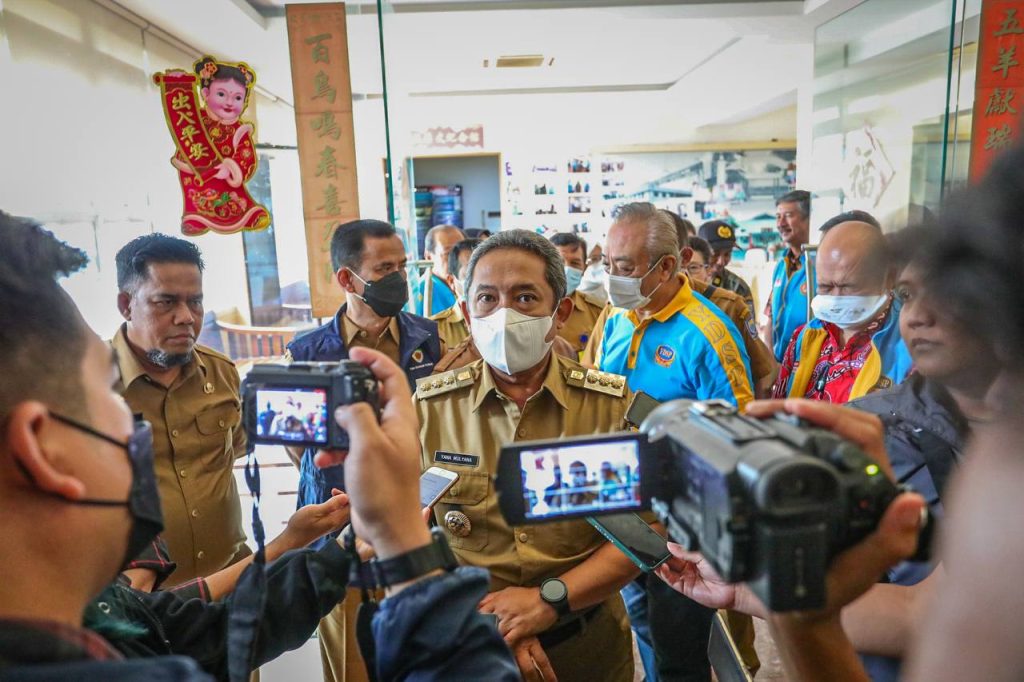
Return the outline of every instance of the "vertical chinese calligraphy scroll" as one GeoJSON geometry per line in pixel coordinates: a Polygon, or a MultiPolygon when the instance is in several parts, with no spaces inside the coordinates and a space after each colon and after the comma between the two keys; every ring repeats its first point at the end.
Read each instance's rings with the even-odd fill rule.
{"type": "Polygon", "coordinates": [[[290,4],[286,6],[305,226],[306,233],[312,312],[317,318],[334,315],[344,296],[335,282],[330,255],[330,240],[335,225],[359,218],[352,103],[345,8],[344,2],[321,4],[290,4]]]}
{"type": "Polygon", "coordinates": [[[984,0],[981,18],[971,144],[970,179],[976,180],[984,173],[995,156],[1016,142],[1021,133],[1020,113],[1024,108],[1024,0],[984,0]]]}

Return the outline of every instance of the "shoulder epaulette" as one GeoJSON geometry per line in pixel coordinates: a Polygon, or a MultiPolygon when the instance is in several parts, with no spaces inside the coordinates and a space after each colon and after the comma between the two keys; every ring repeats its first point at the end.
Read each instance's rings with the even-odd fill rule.
{"type": "Polygon", "coordinates": [[[444,394],[460,388],[472,385],[476,381],[476,377],[470,368],[464,367],[420,378],[416,382],[416,396],[421,399],[428,398],[444,394]]]}
{"type": "Polygon", "coordinates": [[[234,367],[236,363],[231,358],[224,354],[204,345],[197,344],[193,347],[196,352],[214,359],[224,361],[234,367]]]}
{"type": "Polygon", "coordinates": [[[626,390],[626,380],[624,376],[592,369],[580,368],[569,369],[566,375],[566,381],[568,385],[604,393],[618,397],[622,397],[626,390]]]}

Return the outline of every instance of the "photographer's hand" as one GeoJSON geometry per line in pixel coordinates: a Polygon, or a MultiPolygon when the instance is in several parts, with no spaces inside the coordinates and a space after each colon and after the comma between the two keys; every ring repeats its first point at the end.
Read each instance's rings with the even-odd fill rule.
{"type": "MultiPolygon", "coordinates": [[[[357,534],[371,544],[379,559],[386,559],[431,543],[430,532],[423,522],[419,498],[420,450],[417,421],[406,377],[396,364],[379,352],[362,348],[352,348],[350,358],[367,367],[380,382],[381,418],[379,424],[372,408],[365,403],[342,406],[335,411],[336,422],[349,433],[350,447],[348,452],[320,451],[314,461],[320,467],[344,463],[346,486],[352,509],[352,522],[357,534]]],[[[392,586],[388,594],[394,594],[406,585],[392,586]]]]}
{"type": "Polygon", "coordinates": [[[837,435],[858,445],[865,453],[875,460],[890,479],[895,479],[884,443],[884,428],[881,421],[876,415],[851,408],[822,402],[803,399],[755,401],[747,405],[746,414],[753,417],[764,418],[783,412],[796,416],[819,427],[832,431],[837,435]]]}
{"type": "Polygon", "coordinates": [[[513,654],[525,682],[557,682],[557,678],[548,658],[541,645],[536,637],[529,637],[522,640],[512,647],[513,654]]]}

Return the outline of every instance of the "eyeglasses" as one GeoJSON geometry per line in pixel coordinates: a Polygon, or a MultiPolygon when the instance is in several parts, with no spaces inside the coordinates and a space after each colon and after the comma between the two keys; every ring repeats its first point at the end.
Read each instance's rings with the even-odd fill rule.
{"type": "Polygon", "coordinates": [[[710,269],[710,265],[706,264],[690,264],[685,267],[686,272],[691,275],[701,275],[705,273],[710,269]]]}

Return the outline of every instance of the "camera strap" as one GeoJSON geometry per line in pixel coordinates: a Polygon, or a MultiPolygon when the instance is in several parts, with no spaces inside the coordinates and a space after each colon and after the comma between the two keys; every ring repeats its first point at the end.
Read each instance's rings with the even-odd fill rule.
{"type": "Polygon", "coordinates": [[[259,510],[261,489],[259,465],[255,455],[255,443],[249,443],[247,447],[245,471],[245,481],[253,498],[252,515],[253,536],[258,546],[253,561],[240,576],[231,597],[228,625],[228,673],[230,682],[247,682],[255,665],[255,644],[266,607],[265,534],[259,510]]]}
{"type": "Polygon", "coordinates": [[[375,583],[368,564],[364,564],[359,556],[356,543],[356,536],[353,528],[349,526],[343,533],[343,547],[350,554],[352,565],[358,578],[362,601],[357,610],[356,627],[356,634],[357,642],[370,682],[377,682],[376,657],[376,645],[372,627],[373,618],[378,610],[379,605],[371,588],[375,583]]]}

